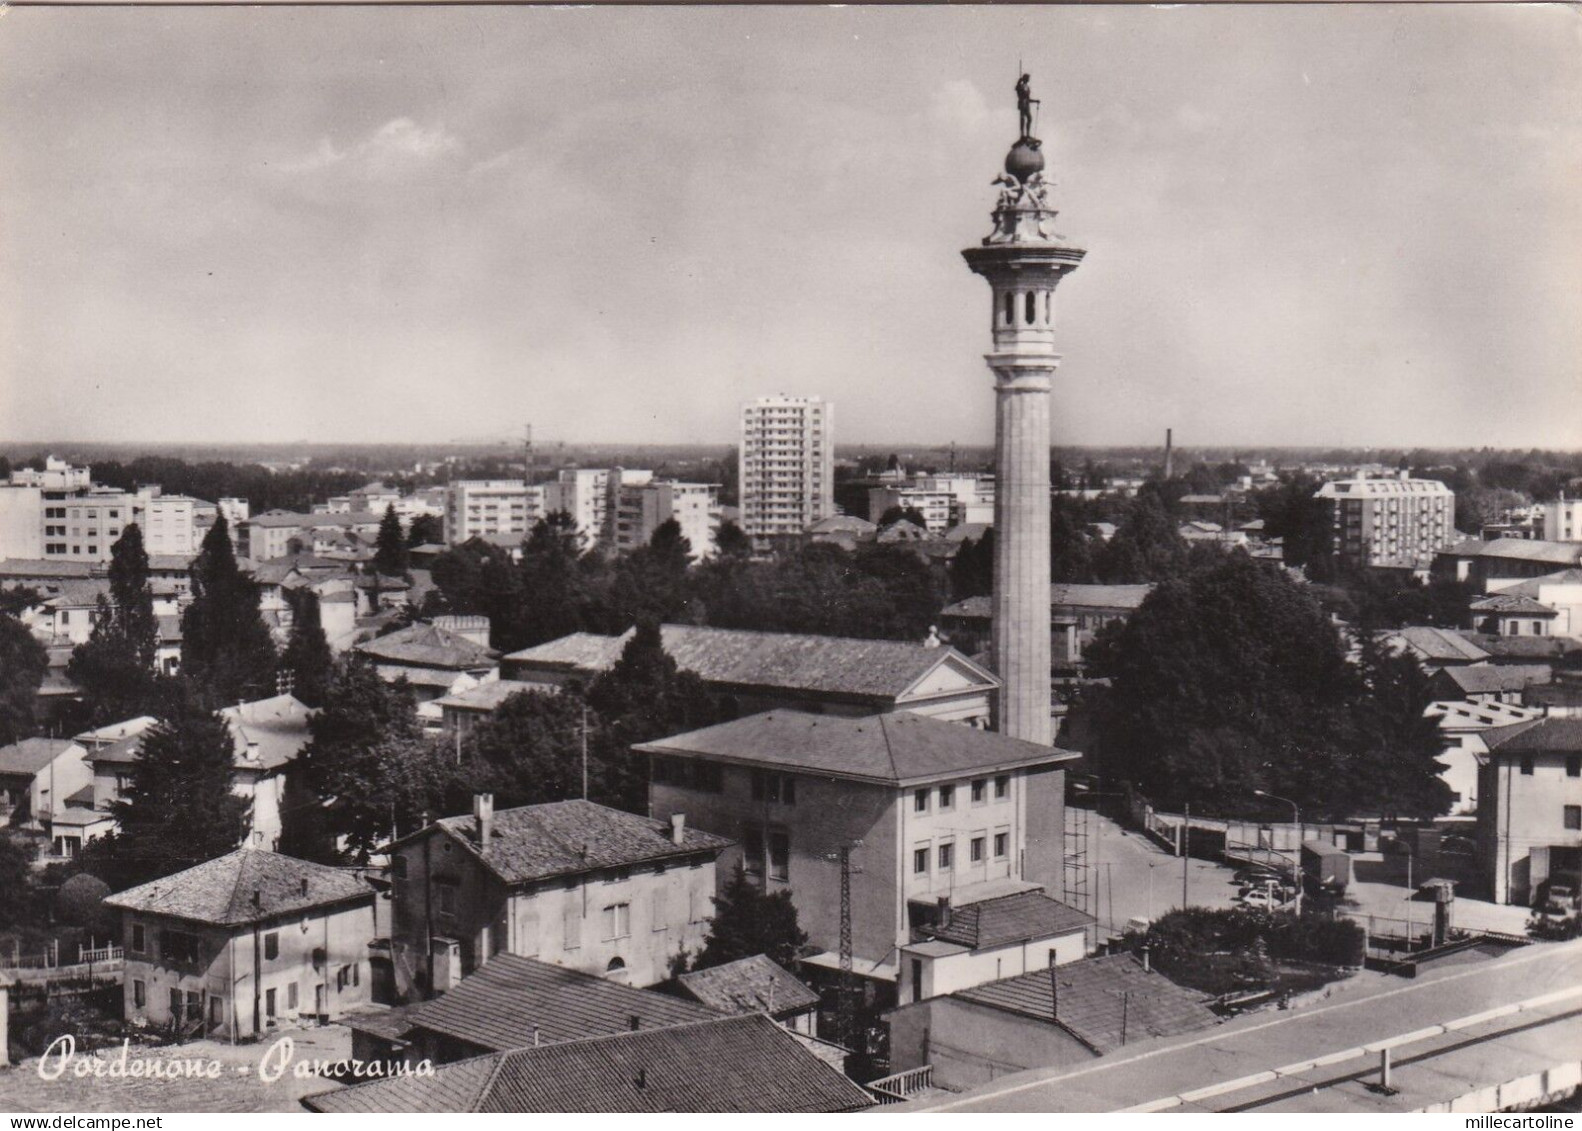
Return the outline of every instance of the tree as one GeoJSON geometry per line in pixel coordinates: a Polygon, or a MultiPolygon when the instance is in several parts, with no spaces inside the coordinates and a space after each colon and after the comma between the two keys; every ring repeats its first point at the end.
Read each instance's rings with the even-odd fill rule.
{"type": "Polygon", "coordinates": [[[97,725],[144,715],[154,706],[157,692],[156,657],[159,632],[148,581],[149,563],[138,524],[129,524],[113,547],[109,572],[110,598],[100,596],[92,636],[73,651],[66,675],[83,690],[89,719],[97,725]]]}
{"type": "Polygon", "coordinates": [[[556,511],[535,525],[524,545],[517,581],[520,595],[515,613],[518,629],[514,639],[497,642],[496,647],[524,648],[592,627],[593,605],[591,578],[593,563],[585,561],[583,540],[573,517],[565,511],[556,511]]]}
{"type": "Polygon", "coordinates": [[[1316,600],[1282,573],[1236,552],[1210,568],[1160,584],[1118,632],[1101,635],[1087,654],[1095,673],[1113,681],[1095,719],[1105,776],[1128,779],[1161,804],[1176,806],[1188,801],[1201,812],[1231,812],[1249,804],[1257,788],[1294,799],[1306,810],[1346,809],[1353,789],[1353,713],[1359,689],[1336,632],[1316,600]]]}
{"type": "Polygon", "coordinates": [[[380,523],[376,543],[376,550],[373,564],[376,574],[391,577],[405,577],[409,568],[408,545],[393,504],[388,504],[380,523]]]}
{"type": "Polygon", "coordinates": [[[691,543],[682,535],[679,523],[672,518],[657,526],[648,544],[622,557],[614,568],[608,603],[612,621],[604,626],[607,631],[620,632],[644,620],[662,622],[684,619],[692,598],[688,584],[688,571],[691,561],[691,543]]]}
{"type": "Polygon", "coordinates": [[[1095,550],[1087,532],[1081,501],[1056,495],[1051,500],[1051,580],[1056,583],[1069,584],[1087,583],[1093,581],[1095,550]]]}
{"type": "Polygon", "coordinates": [[[112,893],[109,885],[96,876],[86,872],[80,872],[64,881],[56,893],[54,901],[54,914],[58,922],[87,931],[93,937],[110,937],[119,931],[119,912],[105,906],[102,900],[112,893]]]}
{"type": "Polygon", "coordinates": [[[722,708],[696,673],[682,671],[664,650],[660,630],[654,622],[640,622],[615,665],[592,682],[586,700],[598,717],[598,726],[592,742],[599,763],[594,800],[635,812],[647,811],[647,778],[640,761],[630,755],[631,746],[712,725],[723,720],[722,708]]]}
{"type": "Polygon", "coordinates": [[[899,521],[908,521],[923,529],[927,529],[927,521],[923,513],[914,507],[908,506],[895,505],[886,509],[881,516],[877,524],[881,529],[899,521]]]}
{"type": "Polygon", "coordinates": [[[111,806],[119,827],[114,835],[92,843],[92,869],[118,890],[168,875],[232,851],[241,844],[249,828],[249,803],[233,791],[234,740],[225,720],[204,705],[201,695],[183,679],[164,682],[157,722],[144,733],[124,798],[111,806]]]}
{"type": "Polygon", "coordinates": [[[1315,497],[1323,483],[1307,475],[1296,475],[1286,479],[1279,485],[1259,492],[1256,499],[1259,516],[1265,523],[1264,536],[1283,540],[1283,560],[1288,565],[1305,568],[1314,581],[1326,581],[1334,577],[1333,544],[1329,506],[1325,500],[1315,497]]]}
{"type": "Polygon", "coordinates": [[[193,600],[183,615],[183,672],[215,703],[236,703],[268,697],[274,693],[277,657],[270,632],[260,616],[257,586],[238,569],[225,518],[220,515],[204,540],[191,569],[193,600]]]}
{"type": "Polygon", "coordinates": [[[0,891],[6,892],[6,898],[0,900],[0,929],[13,930],[34,925],[39,915],[38,902],[33,876],[33,866],[37,852],[32,843],[8,832],[0,831],[0,891]]]}
{"type": "Polygon", "coordinates": [[[979,539],[967,539],[962,542],[950,566],[950,586],[952,599],[959,602],[970,597],[991,595],[993,589],[994,529],[990,526],[979,539]]]}
{"type": "Polygon", "coordinates": [[[324,861],[337,860],[340,837],[354,858],[364,862],[385,841],[418,828],[446,789],[444,758],[423,736],[415,711],[415,699],[406,683],[386,684],[368,659],[354,652],[339,660],[325,689],[323,708],[309,721],[310,739],[296,762],[304,785],[317,801],[292,805],[285,814],[282,847],[291,854],[324,861]]]}
{"type": "Polygon", "coordinates": [[[437,515],[422,514],[414,516],[409,525],[406,541],[407,547],[412,548],[423,545],[438,545],[444,542],[443,520],[437,515]]]}
{"type": "Polygon", "coordinates": [[[716,556],[723,559],[744,559],[750,556],[752,551],[751,541],[738,524],[733,521],[725,520],[720,525],[716,533],[716,556]]]}
{"type": "Polygon", "coordinates": [[[696,968],[703,969],[762,954],[782,966],[791,966],[798,958],[809,937],[800,927],[790,890],[782,890],[767,894],[738,869],[721,895],[713,898],[715,912],[704,947],[696,960],[696,968]]]}
{"type": "Polygon", "coordinates": [[[309,708],[322,706],[335,661],[322,626],[319,596],[312,590],[306,587],[287,591],[287,599],[293,609],[293,623],[286,647],[281,658],[281,667],[291,675],[292,694],[309,708]]]}
{"type": "Polygon", "coordinates": [[[1188,547],[1178,532],[1176,523],[1157,494],[1140,492],[1114,535],[1100,551],[1097,571],[1102,581],[1113,584],[1157,582],[1185,573],[1189,557],[1188,547]]]}
{"type": "MultiPolygon", "coordinates": [[[[557,692],[525,692],[506,699],[496,710],[470,728],[464,746],[453,800],[460,802],[462,793],[492,792],[500,809],[582,797],[582,741],[587,705],[580,687],[574,684],[557,692]]],[[[604,749],[589,747],[590,793],[602,797],[609,768],[603,763],[604,749]]],[[[628,751],[620,761],[628,762],[632,757],[628,751]]]]}
{"type": "Polygon", "coordinates": [[[7,745],[36,733],[35,702],[37,693],[48,666],[48,653],[16,617],[0,613],[0,745],[7,745]]]}
{"type": "Polygon", "coordinates": [[[1368,808],[1386,817],[1404,816],[1430,820],[1449,811],[1453,799],[1448,784],[1440,776],[1447,764],[1437,761],[1445,749],[1436,718],[1424,714],[1432,699],[1427,675],[1413,654],[1390,652],[1373,632],[1362,633],[1360,663],[1364,692],[1357,709],[1357,740],[1366,752],[1359,765],[1367,780],[1358,783],[1357,794],[1369,802],[1368,808]]]}

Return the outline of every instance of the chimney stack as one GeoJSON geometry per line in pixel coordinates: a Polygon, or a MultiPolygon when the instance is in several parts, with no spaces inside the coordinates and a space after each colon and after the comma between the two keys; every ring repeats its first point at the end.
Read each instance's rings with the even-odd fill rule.
{"type": "Polygon", "coordinates": [[[261,889],[254,889],[252,896],[252,902],[254,907],[257,908],[261,907],[261,889]]]}
{"type": "Polygon", "coordinates": [[[938,897],[938,918],[937,927],[942,928],[950,927],[952,914],[950,897],[942,895],[938,897]]]}
{"type": "Polygon", "coordinates": [[[1166,437],[1164,471],[1164,479],[1168,481],[1173,476],[1173,428],[1167,428],[1166,437]]]}
{"type": "Polygon", "coordinates": [[[1150,949],[1145,946],[1140,950],[1144,972],[1151,972],[1151,964],[1150,949]]]}
{"type": "Polygon", "coordinates": [[[309,880],[305,877],[300,878],[300,892],[303,897],[307,897],[309,893],[309,880]]]}
{"type": "Polygon", "coordinates": [[[473,796],[473,812],[478,828],[478,838],[480,847],[487,847],[492,835],[492,829],[494,814],[493,793],[480,793],[473,796]]]}
{"type": "Polygon", "coordinates": [[[629,1023],[631,1031],[638,1031],[641,1026],[641,1020],[640,1016],[636,1014],[629,1015],[629,1023]]]}
{"type": "Polygon", "coordinates": [[[686,818],[684,813],[676,813],[671,816],[671,837],[673,844],[678,846],[684,844],[686,818]]]}

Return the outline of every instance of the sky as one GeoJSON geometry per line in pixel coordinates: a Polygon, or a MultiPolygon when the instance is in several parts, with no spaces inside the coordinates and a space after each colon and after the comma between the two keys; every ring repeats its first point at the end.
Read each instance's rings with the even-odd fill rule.
{"type": "Polygon", "coordinates": [[[1017,130],[1013,89],[1019,60],[1032,75],[1061,232],[1089,251],[1058,291],[1053,440],[1060,445],[1147,443],[1281,445],[1582,447],[1582,9],[1551,5],[895,8],[11,8],[0,14],[0,440],[477,442],[521,435],[574,442],[732,442],[742,400],[782,391],[834,400],[837,443],[992,443],[988,289],[959,256],[988,233],[994,177],[1017,130]]]}

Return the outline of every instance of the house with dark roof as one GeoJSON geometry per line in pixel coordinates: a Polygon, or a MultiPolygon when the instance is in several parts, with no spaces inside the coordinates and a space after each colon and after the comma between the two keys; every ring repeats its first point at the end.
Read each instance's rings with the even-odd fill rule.
{"type": "MultiPolygon", "coordinates": [[[[1155,586],[1148,583],[1117,585],[1083,584],[1056,584],[1051,586],[1051,627],[1054,663],[1066,665],[1078,665],[1097,632],[1109,623],[1128,620],[1155,586]]],[[[992,625],[992,598],[977,595],[948,606],[940,612],[940,628],[952,643],[970,655],[988,647],[992,625]]]]}
{"type": "MultiPolygon", "coordinates": [[[[630,1031],[660,1028],[710,1019],[725,1014],[682,998],[632,986],[570,968],[512,954],[498,954],[440,997],[401,1009],[398,1039],[380,1048],[376,1040],[364,1040],[360,1046],[372,1054],[365,1059],[414,1064],[424,1059],[440,1064],[497,1051],[590,1039],[630,1031]]],[[[362,1022],[353,1018],[354,1040],[362,1022]]],[[[374,1026],[385,1028],[375,1014],[374,1026]]]]}
{"type": "Polygon", "coordinates": [[[1582,666],[1582,639],[1572,636],[1555,635],[1551,636],[1505,636],[1459,630],[1459,634],[1489,654],[1488,663],[1494,665],[1528,665],[1541,664],[1551,668],[1564,664],[1574,667],[1582,666]]]}
{"type": "Polygon", "coordinates": [[[1478,664],[1441,669],[1430,678],[1430,692],[1436,701],[1449,701],[1463,699],[1474,702],[1499,702],[1519,704],[1525,687],[1551,683],[1553,676],[1552,668],[1545,665],[1512,665],[1478,664]]]}
{"type": "Polygon", "coordinates": [[[1412,654],[1430,675],[1444,667],[1460,667],[1489,661],[1489,653],[1461,634],[1451,630],[1427,626],[1407,626],[1402,628],[1379,631],[1377,638],[1384,646],[1394,652],[1412,654]]]}
{"type": "Polygon", "coordinates": [[[1575,888],[1582,887],[1582,717],[1541,717],[1484,732],[1486,751],[1479,759],[1478,853],[1495,902],[1531,905],[1542,898],[1547,880],[1563,878],[1575,888]]]}
{"type": "Polygon", "coordinates": [[[536,958],[638,987],[663,982],[674,954],[703,946],[716,890],[715,861],[730,841],[688,824],[683,811],[656,821],[579,799],[494,811],[492,795],[477,795],[471,815],[441,819],[389,845],[395,911],[391,943],[397,992],[404,998],[442,995],[499,954],[536,958]]]}
{"type": "Polygon", "coordinates": [[[369,943],[377,934],[374,890],[358,870],[329,867],[263,850],[245,848],[106,898],[105,905],[120,910],[125,961],[124,1006],[128,1022],[223,1039],[255,1038],[286,1022],[309,1019],[334,1020],[370,1001],[369,943]]]}
{"type": "MultiPolygon", "coordinates": [[[[1541,618],[1545,635],[1582,636],[1582,568],[1571,567],[1518,582],[1495,582],[1489,586],[1489,596],[1532,602],[1553,612],[1553,618],[1541,618]]],[[[1525,632],[1501,631],[1503,635],[1537,634],[1525,632]]],[[[1474,605],[1474,620],[1478,619],[1474,605]]]]}
{"type": "Polygon", "coordinates": [[[783,1113],[806,1114],[858,1111],[874,1103],[865,1091],[807,1048],[803,1039],[758,1013],[501,1052],[440,1066],[432,1074],[397,1076],[303,1097],[302,1104],[312,1112],[373,1114],[475,1112],[516,1113],[783,1113]]]}
{"type": "Polygon", "coordinates": [[[1470,600],[1468,607],[1471,629],[1476,632],[1504,636],[1552,636],[1557,634],[1556,623],[1560,615],[1559,611],[1532,598],[1511,592],[1501,592],[1470,600]]]}
{"type": "Polygon", "coordinates": [[[442,710],[435,701],[446,696],[455,695],[499,677],[499,653],[466,637],[434,624],[420,622],[356,645],[356,650],[373,661],[381,678],[389,682],[404,680],[410,685],[418,703],[418,715],[436,729],[442,722],[442,710]]]}
{"type": "MultiPolygon", "coordinates": [[[[249,802],[249,846],[273,850],[278,845],[282,829],[282,808],[289,803],[290,766],[311,738],[309,722],[315,711],[288,694],[222,708],[218,712],[227,724],[234,744],[233,790],[249,802]]],[[[87,751],[86,760],[91,764],[95,808],[106,815],[116,801],[122,800],[132,781],[133,768],[139,756],[144,736],[156,720],[145,716],[76,736],[87,751]]]]}
{"type": "Polygon", "coordinates": [[[683,813],[689,823],[736,842],[721,858],[722,874],[729,876],[738,868],[767,891],[793,891],[801,925],[819,950],[803,966],[839,970],[841,850],[849,848],[854,969],[893,996],[899,974],[899,948],[913,942],[914,904],[935,908],[939,896],[970,901],[972,892],[1007,892],[1055,885],[1062,873],[1065,766],[1076,754],[903,711],[856,718],[778,710],[635,746],[633,752],[649,757],[651,815],[661,820],[683,813]]]}
{"type": "Polygon", "coordinates": [[[1452,791],[1451,816],[1466,816],[1477,812],[1479,766],[1488,749],[1484,741],[1485,733],[1540,717],[1542,712],[1527,706],[1492,700],[1433,701],[1425,710],[1425,716],[1435,720],[1444,745],[1438,760],[1446,766],[1439,776],[1452,791]]]}
{"type": "Polygon", "coordinates": [[[958,1090],[1030,1068],[1077,1066],[1146,1041],[1204,1030],[1219,1023],[1205,995],[1177,985],[1125,952],[1038,970],[901,1006],[888,1014],[892,1072],[932,1065],[934,1086],[958,1090]]]}
{"type": "MultiPolygon", "coordinates": [[[[783,707],[845,716],[902,710],[986,727],[998,679],[955,649],[922,642],[862,639],[665,624],[660,628],[663,647],[681,669],[697,674],[740,715],[783,707]]],[[[617,638],[579,633],[505,656],[502,676],[555,688],[574,679],[587,682],[615,665],[631,636],[631,631],[617,638]]]]}
{"type": "Polygon", "coordinates": [[[1078,961],[1087,956],[1096,920],[1035,888],[996,893],[994,885],[980,885],[979,890],[968,887],[965,899],[942,895],[931,908],[925,904],[913,908],[913,941],[901,948],[898,1000],[917,1001],[1037,969],[1078,961]]]}
{"type": "Polygon", "coordinates": [[[754,1013],[764,1013],[795,1031],[811,1037],[814,1033],[819,995],[766,955],[760,954],[683,974],[677,978],[677,987],[686,997],[717,1013],[731,1016],[754,1013]]]}
{"type": "Polygon", "coordinates": [[[1548,541],[1519,538],[1498,538],[1491,541],[1476,539],[1464,540],[1439,551],[1433,556],[1433,576],[1471,582],[1480,589],[1488,592],[1498,588],[1501,582],[1520,581],[1582,566],[1582,543],[1548,541]]]}

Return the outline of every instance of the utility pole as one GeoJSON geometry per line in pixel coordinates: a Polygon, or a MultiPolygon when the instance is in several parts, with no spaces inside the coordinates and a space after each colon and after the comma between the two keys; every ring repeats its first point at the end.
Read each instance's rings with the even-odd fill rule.
{"type": "Polygon", "coordinates": [[[839,935],[840,993],[839,1025],[842,1038],[848,1048],[852,1047],[855,1034],[855,1008],[853,978],[853,949],[851,903],[851,845],[842,845],[839,850],[840,878],[840,924],[839,935]]]}
{"type": "Polygon", "coordinates": [[[1049,970],[1052,998],[1052,1020],[1058,1024],[1058,992],[1057,959],[1056,951],[1051,949],[1049,960],[1049,970]]]}
{"type": "Polygon", "coordinates": [[[1188,906],[1190,823],[1190,804],[1185,804],[1183,813],[1182,842],[1183,873],[1182,878],[1182,911],[1186,910],[1188,906]]]}
{"type": "Polygon", "coordinates": [[[580,741],[582,789],[581,793],[582,799],[587,800],[589,795],[588,738],[588,710],[585,704],[581,707],[581,726],[580,741]]]}

